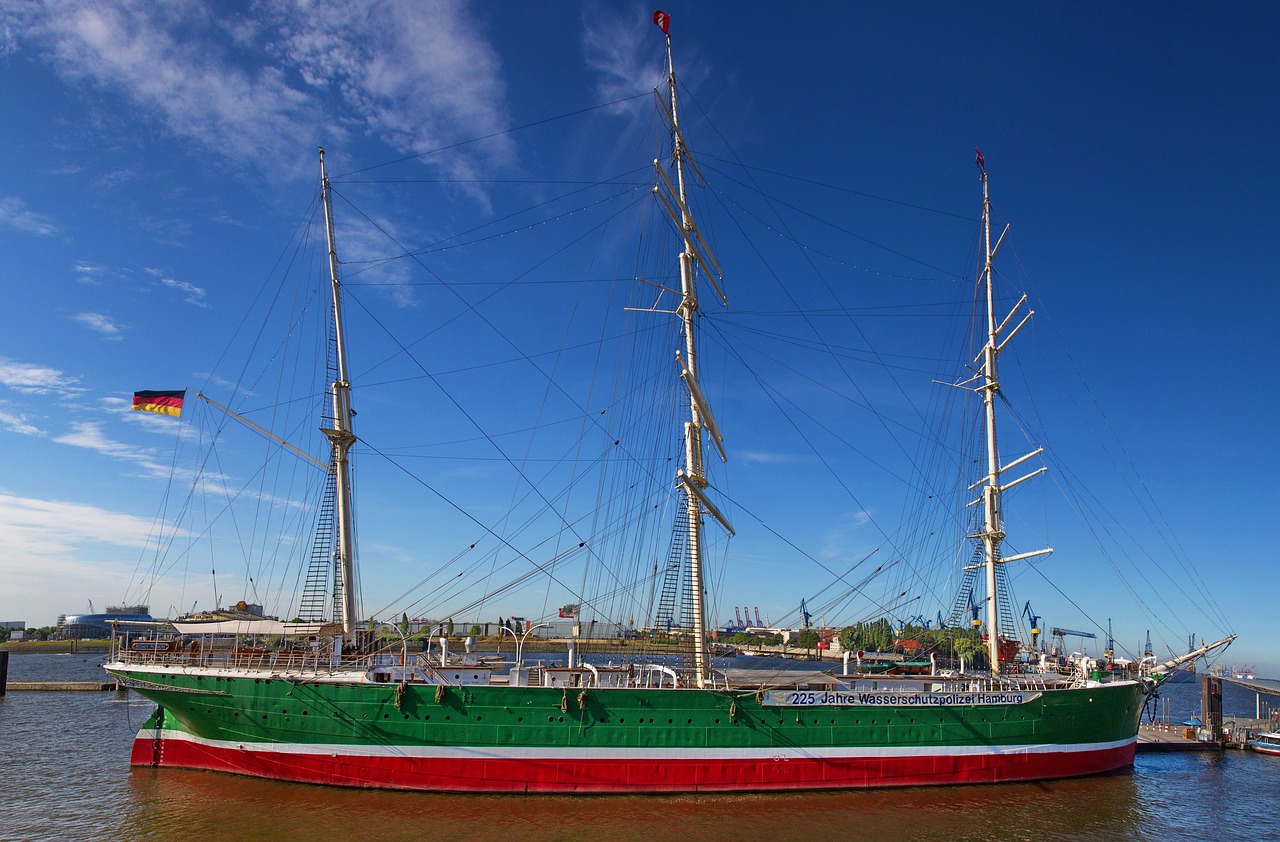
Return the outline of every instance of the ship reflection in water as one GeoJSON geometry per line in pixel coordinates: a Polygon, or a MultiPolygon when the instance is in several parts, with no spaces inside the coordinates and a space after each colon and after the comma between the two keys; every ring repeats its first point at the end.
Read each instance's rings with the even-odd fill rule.
{"type": "MultiPolygon", "coordinates": [[[[587,796],[459,796],[327,788],[176,769],[138,770],[131,775],[131,800],[138,810],[122,828],[123,839],[157,839],[204,833],[227,839],[288,838],[308,829],[332,838],[541,840],[546,839],[633,840],[643,835],[650,839],[751,840],[784,838],[800,827],[826,839],[1101,839],[1156,838],[1140,834],[1162,825],[1160,781],[1148,774],[1127,772],[1047,783],[775,795],[587,796]]],[[[1161,833],[1161,840],[1180,837],[1161,833]]]]}

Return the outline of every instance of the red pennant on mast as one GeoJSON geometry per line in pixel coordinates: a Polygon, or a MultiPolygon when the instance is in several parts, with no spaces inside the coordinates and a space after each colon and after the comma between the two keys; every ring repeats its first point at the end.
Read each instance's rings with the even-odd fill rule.
{"type": "Polygon", "coordinates": [[[654,24],[661,28],[664,33],[669,35],[669,31],[670,15],[664,12],[659,10],[653,13],[653,20],[654,24]]]}
{"type": "Polygon", "coordinates": [[[976,156],[975,161],[976,166],[982,171],[985,172],[985,159],[978,147],[974,147],[974,151],[976,156]]]}

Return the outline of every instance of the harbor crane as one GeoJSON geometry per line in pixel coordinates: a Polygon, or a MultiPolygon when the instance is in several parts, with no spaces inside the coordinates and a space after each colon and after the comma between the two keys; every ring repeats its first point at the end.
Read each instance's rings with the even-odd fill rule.
{"type": "Polygon", "coordinates": [[[1034,613],[1029,600],[1024,604],[1023,616],[1026,617],[1031,627],[1030,631],[1031,635],[1031,648],[1036,651],[1037,648],[1038,638],[1041,632],[1040,625],[1041,616],[1034,613]]]}
{"type": "Polygon", "coordinates": [[[1097,636],[1091,632],[1068,629],[1054,628],[1051,631],[1053,638],[1058,641],[1058,645],[1061,650],[1065,652],[1066,648],[1065,643],[1065,637],[1069,636],[1078,637],[1085,639],[1096,639],[1097,636]]]}
{"type": "Polygon", "coordinates": [[[806,606],[805,600],[802,597],[800,604],[800,612],[803,618],[804,628],[809,630],[811,623],[811,615],[806,606]]]}

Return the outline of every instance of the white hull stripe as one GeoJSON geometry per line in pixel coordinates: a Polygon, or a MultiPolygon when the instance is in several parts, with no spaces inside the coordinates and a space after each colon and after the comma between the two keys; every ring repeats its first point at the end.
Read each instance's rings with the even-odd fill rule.
{"type": "Polygon", "coordinates": [[[277,754],[475,760],[586,760],[609,761],[660,760],[707,760],[826,759],[952,757],[988,755],[1011,756],[1106,751],[1135,744],[1136,737],[1116,741],[1074,744],[1046,744],[998,746],[816,747],[701,748],[662,747],[634,748],[625,747],[577,748],[505,746],[477,747],[439,746],[264,743],[205,739],[185,732],[164,730],[158,735],[153,728],[138,732],[136,740],[150,743],[158,736],[165,741],[184,741],[224,751],[246,751],[277,754]]]}

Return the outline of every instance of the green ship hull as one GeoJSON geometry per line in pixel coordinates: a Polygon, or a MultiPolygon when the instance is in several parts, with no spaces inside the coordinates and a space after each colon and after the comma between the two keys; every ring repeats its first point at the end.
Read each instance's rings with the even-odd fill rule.
{"type": "Polygon", "coordinates": [[[160,706],[137,736],[131,760],[135,765],[205,769],[295,781],[348,786],[455,792],[684,792],[854,788],[1037,780],[1106,772],[1132,764],[1139,718],[1149,686],[1140,680],[985,692],[957,684],[932,689],[758,690],[611,687],[567,688],[391,683],[318,675],[274,676],[201,670],[167,671],[115,663],[107,669],[123,683],[160,706]]]}

